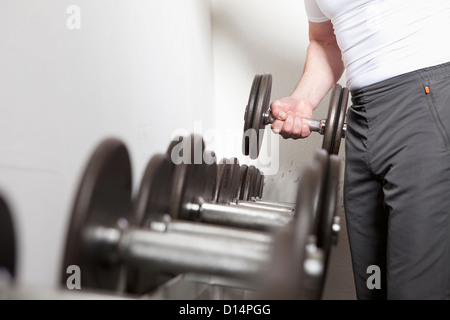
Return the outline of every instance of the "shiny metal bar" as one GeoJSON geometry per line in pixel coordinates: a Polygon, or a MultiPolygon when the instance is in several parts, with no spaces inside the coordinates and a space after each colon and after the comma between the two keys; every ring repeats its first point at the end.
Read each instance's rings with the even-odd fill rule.
{"type": "Polygon", "coordinates": [[[248,207],[258,209],[262,209],[272,211],[277,213],[280,214],[288,216],[292,216],[293,214],[294,209],[293,208],[289,208],[285,206],[279,206],[275,204],[266,202],[265,203],[253,201],[239,200],[236,204],[232,203],[230,204],[233,204],[239,207],[248,207]]]}
{"type": "Polygon", "coordinates": [[[123,231],[119,246],[119,255],[123,261],[132,265],[143,268],[162,269],[169,272],[197,272],[217,275],[248,278],[256,275],[266,266],[271,255],[271,246],[260,242],[239,240],[233,241],[229,239],[211,237],[207,239],[194,234],[186,234],[166,232],[155,232],[148,230],[142,230],[134,228],[130,228],[123,231]]]}
{"type": "Polygon", "coordinates": [[[288,208],[294,210],[295,208],[295,203],[283,202],[281,201],[269,200],[258,198],[252,197],[252,198],[250,201],[262,204],[266,204],[271,205],[288,208]]]}
{"type": "MultiPolygon", "coordinates": [[[[234,239],[238,240],[255,241],[263,243],[272,243],[272,236],[266,232],[251,230],[246,230],[225,226],[220,226],[204,223],[191,222],[187,221],[175,220],[176,221],[162,222],[157,222],[154,224],[159,224],[163,223],[164,227],[155,226],[155,229],[159,230],[163,230],[167,232],[176,232],[187,233],[205,236],[218,237],[224,237],[232,240],[234,239]]],[[[151,223],[150,228],[154,228],[151,223]]]]}
{"type": "MultiPolygon", "coordinates": [[[[322,119],[323,120],[318,120],[302,117],[303,121],[306,121],[310,129],[310,131],[318,132],[318,133],[323,135],[324,133],[326,120],[322,119]]],[[[263,123],[266,125],[274,123],[276,119],[272,114],[270,110],[268,112],[263,114],[263,123]]]]}
{"type": "Polygon", "coordinates": [[[228,205],[208,203],[202,203],[199,209],[198,216],[200,221],[225,225],[230,225],[238,227],[253,229],[260,229],[264,230],[276,228],[284,226],[290,222],[292,218],[288,216],[280,214],[271,210],[259,209],[234,205],[228,205]]]}

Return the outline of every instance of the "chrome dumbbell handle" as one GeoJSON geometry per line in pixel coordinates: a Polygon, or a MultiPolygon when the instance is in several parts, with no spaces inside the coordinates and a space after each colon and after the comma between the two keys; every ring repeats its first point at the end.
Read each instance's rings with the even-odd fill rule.
{"type": "MultiPolygon", "coordinates": [[[[326,121],[325,119],[319,120],[318,120],[302,117],[303,120],[306,121],[309,127],[310,131],[318,132],[319,134],[323,135],[325,131],[326,121]]],[[[267,112],[263,114],[264,122],[265,125],[271,124],[275,122],[276,118],[274,117],[269,108],[268,112],[267,112]]]]}
{"type": "Polygon", "coordinates": [[[189,272],[203,272],[226,276],[249,277],[259,272],[269,260],[271,249],[271,243],[248,240],[217,237],[202,237],[197,234],[165,232],[159,232],[145,229],[130,227],[123,230],[115,228],[96,227],[89,230],[86,234],[88,242],[93,248],[103,248],[97,252],[103,261],[108,262],[124,261],[129,265],[144,269],[153,268],[160,268],[167,271],[179,272],[181,270],[189,272]]]}
{"type": "Polygon", "coordinates": [[[292,220],[293,215],[283,214],[273,210],[268,209],[256,208],[245,206],[210,203],[205,202],[198,205],[192,204],[190,208],[200,221],[209,223],[213,223],[221,225],[228,225],[236,227],[246,228],[260,230],[264,230],[276,228],[284,226],[292,220]]]}

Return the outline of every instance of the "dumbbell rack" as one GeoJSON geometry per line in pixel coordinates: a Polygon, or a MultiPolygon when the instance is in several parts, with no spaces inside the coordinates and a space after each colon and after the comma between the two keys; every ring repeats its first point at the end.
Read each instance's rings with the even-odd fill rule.
{"type": "MultiPolygon", "coordinates": [[[[271,208],[277,207],[275,203],[262,204],[252,203],[251,199],[262,195],[261,176],[254,170],[240,166],[233,160],[220,166],[190,165],[174,165],[167,155],[153,155],[143,176],[138,196],[131,202],[131,163],[126,146],[119,139],[107,139],[97,147],[87,165],[79,186],[72,212],[61,275],[61,290],[40,290],[41,298],[123,299],[252,299],[256,298],[319,299],[323,288],[329,251],[332,241],[340,163],[339,158],[321,150],[316,153],[311,163],[306,166],[299,184],[298,196],[291,213],[288,204],[279,205],[277,214],[271,208]],[[222,214],[226,214],[228,207],[244,215],[249,212],[263,217],[273,215],[289,216],[284,225],[266,223],[263,231],[258,223],[253,226],[242,226],[238,219],[229,219],[225,224],[219,220],[214,224],[200,222],[195,210],[186,210],[186,205],[194,203],[199,196],[204,203],[220,208],[222,214]],[[79,266],[82,271],[82,291],[85,295],[65,290],[67,278],[66,270],[69,265],[79,266]],[[242,168],[246,169],[254,181],[250,185],[242,174],[242,168]],[[246,200],[238,199],[240,195],[246,195],[246,200]]],[[[2,250],[0,266],[5,266],[12,276],[15,272],[15,240],[10,212],[4,204],[0,216],[5,223],[1,225],[3,235],[8,235],[8,239],[3,239],[9,250],[2,250]]],[[[35,291],[5,284],[0,276],[0,298],[24,299],[36,297],[35,291]]],[[[190,146],[204,144],[202,139],[193,135],[186,139],[190,146]]]]}
{"type": "MultiPolygon", "coordinates": [[[[340,165],[338,157],[320,149],[304,170],[300,180],[297,199],[295,204],[258,203],[251,200],[262,196],[263,176],[254,168],[239,166],[236,160],[196,164],[191,159],[176,165],[169,156],[173,147],[172,142],[166,154],[155,154],[149,162],[143,176],[138,194],[131,200],[131,160],[125,144],[117,139],[105,139],[94,151],[84,171],[73,206],[61,273],[61,290],[41,291],[41,298],[52,299],[69,298],[160,299],[252,299],[256,298],[299,299],[321,299],[330,248],[333,241],[333,232],[340,165]],[[67,278],[67,266],[78,266],[82,271],[81,283],[83,295],[65,290],[67,278]],[[218,219],[202,222],[204,211],[231,215],[226,219],[218,219]],[[252,224],[248,217],[253,215],[256,222],[252,224]],[[284,222],[273,222],[281,217],[284,222]]],[[[7,245],[0,256],[0,267],[5,267],[10,275],[15,275],[15,239],[10,212],[4,202],[0,200],[1,235],[7,236],[0,244],[7,245]]],[[[5,283],[0,275],[0,298],[18,298],[36,297],[36,292],[5,283]]],[[[198,147],[206,154],[202,137],[191,135],[181,142],[193,150],[198,147]]]]}

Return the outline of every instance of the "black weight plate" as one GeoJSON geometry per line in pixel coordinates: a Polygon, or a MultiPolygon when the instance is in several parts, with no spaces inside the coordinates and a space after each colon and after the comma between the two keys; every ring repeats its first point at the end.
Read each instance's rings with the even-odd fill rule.
{"type": "Polygon", "coordinates": [[[240,169],[241,167],[237,158],[230,158],[229,161],[232,167],[231,184],[230,201],[236,201],[239,197],[239,192],[241,180],[241,176],[240,178],[241,173],[240,169]]]}
{"type": "Polygon", "coordinates": [[[323,250],[324,254],[324,275],[320,285],[323,292],[326,276],[333,238],[333,232],[332,227],[334,218],[336,215],[338,195],[341,169],[341,159],[336,155],[330,155],[328,172],[324,199],[323,202],[324,203],[323,212],[321,216],[321,220],[318,239],[317,246],[323,250]]]}
{"type": "Polygon", "coordinates": [[[258,196],[261,200],[263,196],[264,182],[264,176],[263,172],[260,171],[260,179],[258,183],[258,196]]]}
{"type": "Polygon", "coordinates": [[[264,176],[262,171],[258,169],[257,171],[257,175],[255,189],[254,194],[252,197],[258,198],[262,198],[263,189],[264,183],[264,176]]]}
{"type": "Polygon", "coordinates": [[[226,203],[226,188],[224,188],[228,183],[229,178],[230,174],[230,169],[228,165],[227,167],[227,159],[225,158],[221,158],[217,166],[217,185],[215,201],[219,203],[226,203]]]}
{"type": "Polygon", "coordinates": [[[259,195],[261,180],[261,173],[258,169],[256,179],[256,183],[254,191],[254,195],[251,196],[257,198],[258,197],[259,199],[259,195]]]}
{"type": "Polygon", "coordinates": [[[337,122],[334,142],[333,147],[331,154],[338,154],[339,152],[341,141],[343,137],[343,130],[347,108],[349,93],[349,92],[348,88],[343,88],[341,92],[340,104],[339,111],[339,116],[337,122]]]}
{"type": "Polygon", "coordinates": [[[176,162],[177,157],[178,158],[182,157],[182,153],[180,149],[181,149],[182,144],[184,137],[182,136],[178,136],[174,138],[170,141],[170,142],[166,152],[166,156],[170,159],[175,160],[175,161],[172,162],[176,162]]]}
{"type": "Polygon", "coordinates": [[[16,250],[16,238],[14,224],[12,215],[10,210],[5,200],[0,196],[0,269],[4,269],[8,272],[12,279],[14,279],[16,272],[16,261],[17,257],[16,250]]]}
{"type": "Polygon", "coordinates": [[[250,143],[250,133],[249,129],[251,129],[253,124],[253,117],[254,111],[256,107],[255,105],[262,76],[260,75],[255,75],[252,84],[247,105],[245,110],[244,119],[243,138],[242,142],[243,154],[245,155],[249,155],[250,143]]]}
{"type": "Polygon", "coordinates": [[[258,197],[259,195],[259,191],[260,185],[259,187],[260,179],[260,174],[261,174],[258,168],[254,167],[254,173],[252,177],[251,176],[252,179],[250,183],[250,189],[249,196],[249,200],[254,197],[258,197]]]}
{"type": "Polygon", "coordinates": [[[218,168],[216,156],[213,151],[204,151],[204,163],[203,165],[207,167],[205,190],[201,197],[208,202],[214,202],[217,196],[217,189],[218,179],[217,181],[218,173],[218,168]]]}
{"type": "Polygon", "coordinates": [[[295,212],[292,222],[279,230],[274,236],[273,256],[270,262],[269,269],[266,276],[261,279],[263,289],[262,299],[275,300],[273,299],[294,300],[299,300],[308,298],[308,293],[305,287],[308,278],[304,267],[307,257],[307,252],[306,247],[308,243],[308,238],[312,234],[314,215],[314,200],[317,196],[320,171],[317,161],[310,161],[303,169],[300,175],[300,180],[297,190],[295,212]]]}
{"type": "Polygon", "coordinates": [[[247,201],[251,200],[252,195],[255,194],[255,188],[257,173],[257,169],[255,166],[251,165],[249,166],[248,167],[247,172],[245,176],[245,181],[244,179],[241,191],[241,199],[247,201]]]}
{"type": "Polygon", "coordinates": [[[253,116],[252,130],[250,132],[250,136],[249,157],[252,159],[256,159],[258,158],[264,134],[265,129],[264,120],[264,114],[269,110],[270,104],[270,100],[272,84],[272,78],[271,74],[264,74],[261,79],[256,102],[254,109],[253,116]]]}
{"type": "Polygon", "coordinates": [[[224,170],[226,169],[226,164],[225,166],[226,159],[224,158],[222,158],[219,162],[217,166],[217,170],[216,181],[217,181],[216,185],[215,202],[219,202],[219,198],[222,198],[221,192],[222,194],[222,188],[221,184],[222,184],[224,170]]]}
{"type": "Polygon", "coordinates": [[[218,171],[219,171],[218,179],[217,196],[216,201],[219,203],[228,203],[232,202],[236,198],[236,194],[239,182],[239,163],[237,158],[232,158],[228,159],[224,158],[220,162],[218,166],[219,167],[218,171]]]}
{"type": "Polygon", "coordinates": [[[325,129],[322,146],[327,152],[331,154],[333,150],[335,139],[336,128],[339,116],[339,111],[341,95],[342,88],[343,87],[336,83],[332,90],[329,106],[325,129]]]}
{"type": "MultiPolygon", "coordinates": [[[[328,179],[329,162],[330,156],[327,151],[323,149],[320,149],[315,152],[312,163],[317,167],[316,179],[315,184],[310,188],[314,188],[312,201],[313,205],[313,217],[310,234],[315,236],[318,243],[321,232],[327,200],[326,194],[328,179]]],[[[322,285],[325,275],[324,271],[322,269],[322,273],[312,277],[307,277],[304,282],[304,293],[306,298],[311,299],[320,299],[323,289],[322,285]]],[[[324,261],[320,262],[324,264],[324,261]]]]}
{"type": "MultiPolygon", "coordinates": [[[[175,167],[167,154],[155,154],[148,163],[142,177],[138,193],[134,200],[133,213],[138,225],[144,228],[148,228],[153,221],[164,221],[164,215],[169,213],[170,199],[170,194],[172,186],[172,180],[175,167]]],[[[137,294],[143,294],[152,291],[159,285],[168,280],[168,276],[163,275],[150,268],[144,270],[140,268],[132,266],[128,266],[127,271],[127,292],[137,294]]]]}
{"type": "Polygon", "coordinates": [[[320,188],[320,167],[317,162],[313,161],[304,168],[300,180],[299,187],[297,193],[295,211],[295,217],[293,221],[293,230],[291,243],[292,263],[298,271],[293,275],[287,275],[285,276],[296,280],[290,285],[293,286],[290,291],[294,293],[296,299],[305,299],[308,293],[305,288],[307,282],[307,278],[304,267],[307,256],[306,253],[306,246],[308,242],[308,237],[313,234],[313,230],[315,211],[315,199],[317,199],[320,188]]]}
{"type": "Polygon", "coordinates": [[[314,216],[313,227],[313,234],[318,236],[322,217],[324,203],[323,205],[324,194],[326,189],[327,177],[328,165],[329,159],[329,155],[325,149],[319,149],[314,152],[313,161],[317,165],[319,169],[318,176],[318,182],[314,185],[319,189],[314,191],[315,197],[313,200],[314,205],[313,218],[314,216]]]}
{"type": "Polygon", "coordinates": [[[169,213],[170,203],[170,195],[172,188],[172,181],[174,173],[174,167],[170,159],[165,154],[155,154],[148,163],[144,172],[137,195],[135,198],[133,210],[135,219],[138,225],[146,227],[153,221],[160,221],[163,215],[169,213]]]}
{"type": "Polygon", "coordinates": [[[116,291],[121,290],[123,283],[121,283],[123,269],[122,264],[118,256],[117,249],[113,243],[109,245],[101,241],[93,241],[91,232],[97,228],[115,228],[133,223],[131,203],[132,180],[131,165],[128,150],[122,141],[113,138],[105,140],[96,148],[87,165],[78,187],[78,191],[74,203],[66,243],[62,268],[61,284],[65,287],[67,278],[66,268],[71,265],[77,265],[82,272],[81,281],[81,287],[116,291]]]}
{"type": "Polygon", "coordinates": [[[316,206],[316,199],[319,197],[322,172],[320,164],[316,159],[307,164],[302,170],[296,196],[294,220],[274,236],[274,256],[268,276],[263,279],[264,287],[268,289],[262,298],[269,299],[275,299],[298,300],[308,299],[311,294],[308,284],[308,277],[304,268],[307,257],[307,246],[309,236],[313,234],[313,229],[316,206]]]}
{"type": "Polygon", "coordinates": [[[237,198],[240,200],[244,200],[243,197],[243,192],[245,185],[246,178],[248,167],[248,166],[244,164],[240,166],[239,171],[239,182],[237,192],[237,198]]]}
{"type": "Polygon", "coordinates": [[[204,195],[206,188],[208,169],[208,165],[203,162],[203,151],[202,154],[202,158],[198,159],[195,155],[200,150],[204,150],[204,142],[200,135],[191,135],[188,139],[184,139],[183,144],[184,161],[176,166],[171,194],[170,215],[175,219],[192,220],[196,219],[189,208],[190,204],[198,203],[199,197],[204,195]]]}
{"type": "Polygon", "coordinates": [[[253,177],[252,178],[251,184],[250,199],[259,197],[259,192],[261,181],[261,171],[259,171],[259,169],[255,167],[255,173],[253,177]]]}

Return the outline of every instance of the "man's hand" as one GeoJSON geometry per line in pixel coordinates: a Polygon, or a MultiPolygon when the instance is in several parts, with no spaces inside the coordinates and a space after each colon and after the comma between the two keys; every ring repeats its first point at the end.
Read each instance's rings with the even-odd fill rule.
{"type": "Polygon", "coordinates": [[[277,120],[273,123],[271,127],[274,132],[280,134],[284,139],[291,138],[296,139],[309,137],[310,133],[310,130],[307,122],[302,120],[302,118],[312,118],[312,115],[314,108],[312,104],[306,101],[297,99],[293,97],[287,97],[282,99],[273,101],[271,104],[271,111],[273,115],[277,120]]]}

